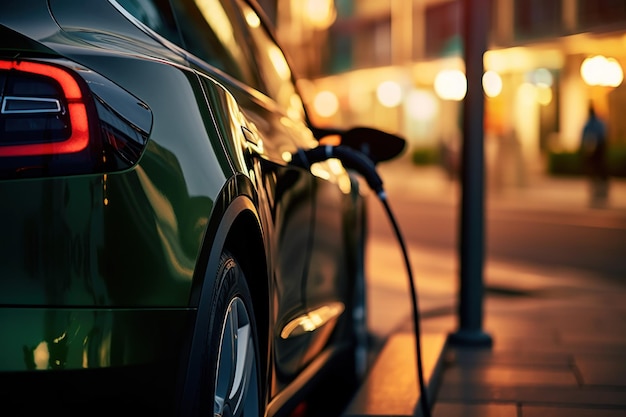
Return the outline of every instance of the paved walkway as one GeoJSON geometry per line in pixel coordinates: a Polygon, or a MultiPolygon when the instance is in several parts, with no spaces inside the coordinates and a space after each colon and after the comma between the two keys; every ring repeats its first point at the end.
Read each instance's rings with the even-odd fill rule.
{"type": "Polygon", "coordinates": [[[477,349],[447,346],[443,352],[441,375],[433,411],[433,417],[480,416],[527,417],[551,416],[556,417],[607,417],[626,416],[626,308],[624,287],[599,285],[591,291],[588,287],[578,288],[573,285],[515,295],[489,295],[485,303],[485,318],[484,327],[493,340],[493,348],[477,349]]]}
{"type": "MultiPolygon", "coordinates": [[[[456,315],[451,313],[455,300],[452,270],[425,266],[420,272],[431,274],[433,285],[420,294],[422,352],[433,417],[464,417],[485,416],[508,417],[607,417],[626,416],[626,282],[616,282],[566,269],[552,269],[502,263],[489,265],[484,302],[484,331],[493,341],[489,348],[450,345],[447,338],[457,330],[456,315]]],[[[410,320],[404,319],[404,324],[390,334],[366,382],[345,411],[344,416],[408,416],[421,415],[415,368],[415,341],[410,320]]],[[[510,205],[535,210],[571,210],[587,212],[595,218],[607,218],[626,227],[626,180],[617,180],[612,183],[609,205],[602,209],[588,207],[585,179],[537,177],[524,187],[488,190],[490,204],[510,205]]],[[[381,168],[389,194],[407,186],[418,187],[423,198],[453,198],[445,188],[447,179],[436,169],[421,169],[419,180],[407,184],[394,178],[404,167],[381,168]]],[[[447,254],[430,253],[428,259],[436,259],[447,254]]],[[[382,317],[399,323],[396,317],[382,317]]],[[[623,258],[626,263],[626,241],[623,258]]]]}

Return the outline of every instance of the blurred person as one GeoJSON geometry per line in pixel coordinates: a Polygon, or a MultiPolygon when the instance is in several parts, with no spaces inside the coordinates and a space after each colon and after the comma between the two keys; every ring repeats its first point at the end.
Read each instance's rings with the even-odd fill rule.
{"type": "Polygon", "coordinates": [[[583,128],[581,138],[580,149],[585,172],[589,179],[590,193],[590,204],[594,207],[603,206],[606,204],[608,197],[609,178],[606,153],[607,149],[607,137],[606,133],[607,129],[604,121],[599,118],[596,113],[593,105],[590,105],[588,111],[588,118],[583,128]]]}

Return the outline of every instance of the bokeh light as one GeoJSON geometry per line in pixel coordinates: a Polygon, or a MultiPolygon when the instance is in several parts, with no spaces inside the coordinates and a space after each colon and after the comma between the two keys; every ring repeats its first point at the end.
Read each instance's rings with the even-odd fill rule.
{"type": "Polygon", "coordinates": [[[317,114],[323,117],[330,117],[337,113],[339,106],[339,102],[337,96],[333,92],[329,91],[322,91],[317,93],[314,99],[313,104],[314,109],[317,114]]]}
{"type": "Polygon", "coordinates": [[[434,87],[436,92],[439,97],[445,100],[459,101],[463,99],[467,91],[467,82],[464,73],[459,70],[442,70],[437,75],[434,82],[434,87]]]}
{"type": "Polygon", "coordinates": [[[613,58],[608,58],[601,55],[597,55],[586,58],[583,62],[580,69],[581,75],[586,84],[593,86],[602,86],[617,87],[623,82],[623,71],[618,61],[613,58]]]}
{"type": "Polygon", "coordinates": [[[319,29],[326,29],[336,20],[336,11],[334,7],[334,3],[330,0],[307,0],[304,7],[305,12],[308,19],[313,26],[319,29]]]}
{"type": "Polygon", "coordinates": [[[503,84],[502,80],[500,76],[497,72],[493,71],[486,71],[483,76],[482,81],[484,90],[486,95],[491,98],[496,97],[502,92],[503,84]]]}
{"type": "Polygon", "coordinates": [[[554,78],[552,74],[548,69],[544,68],[538,68],[530,73],[531,82],[537,86],[541,86],[552,87],[554,82],[554,78]]]}
{"type": "Polygon", "coordinates": [[[536,96],[537,102],[541,105],[545,106],[549,105],[552,101],[553,97],[552,88],[542,84],[536,85],[536,96]]]}
{"type": "Polygon", "coordinates": [[[393,81],[383,81],[378,87],[376,91],[378,100],[383,106],[391,108],[397,106],[401,103],[402,99],[402,88],[397,82],[393,81]]]}

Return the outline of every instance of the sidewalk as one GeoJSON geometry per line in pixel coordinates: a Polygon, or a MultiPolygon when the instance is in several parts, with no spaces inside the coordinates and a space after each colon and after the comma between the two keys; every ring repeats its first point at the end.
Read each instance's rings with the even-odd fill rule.
{"type": "MultiPolygon", "coordinates": [[[[433,265],[424,265],[420,272],[429,274],[425,290],[420,289],[421,339],[423,366],[428,385],[432,417],[472,417],[477,416],[520,417],[626,417],[626,282],[612,282],[594,274],[561,269],[502,263],[489,265],[486,272],[483,312],[483,330],[492,340],[492,347],[452,346],[446,338],[457,330],[455,275],[454,267],[442,268],[436,257],[449,257],[449,254],[428,253],[433,265]]],[[[410,319],[398,320],[389,309],[382,307],[389,315],[381,320],[404,323],[390,334],[367,379],[342,416],[421,416],[415,361],[415,340],[410,319]]],[[[587,185],[584,179],[537,177],[523,188],[487,189],[487,206],[495,204],[520,210],[585,212],[595,219],[607,219],[622,230],[626,225],[626,180],[612,180],[609,206],[599,209],[587,205],[587,185]]],[[[380,168],[389,194],[417,186],[422,199],[448,199],[455,205],[458,194],[445,187],[456,187],[438,169],[420,168],[410,183],[395,178],[407,167],[390,166],[380,168]]],[[[392,291],[394,284],[400,292],[407,284],[399,281],[381,290],[392,291]]],[[[378,256],[385,256],[383,245],[375,248],[378,256]]]]}
{"type": "MultiPolygon", "coordinates": [[[[610,417],[626,415],[626,307],[624,303],[626,292],[623,286],[598,285],[594,290],[572,286],[545,291],[529,291],[520,295],[488,294],[485,303],[484,329],[493,338],[493,347],[489,349],[476,349],[447,346],[442,353],[441,375],[433,410],[433,417],[479,416],[528,417],[548,416],[559,417],[610,417]]],[[[434,323],[427,323],[431,331],[434,323]]]]}

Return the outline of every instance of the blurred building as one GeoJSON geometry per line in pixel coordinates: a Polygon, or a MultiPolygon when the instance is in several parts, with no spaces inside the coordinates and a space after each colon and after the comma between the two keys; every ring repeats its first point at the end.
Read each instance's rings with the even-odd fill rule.
{"type": "MultiPolygon", "coordinates": [[[[365,125],[378,127],[404,135],[412,148],[454,148],[461,139],[461,102],[465,93],[462,28],[463,0],[278,0],[276,18],[277,34],[300,76],[308,103],[317,124],[342,126],[365,125]]],[[[485,142],[488,164],[519,163],[524,170],[543,169],[543,158],[548,150],[576,150],[590,101],[609,125],[611,143],[626,144],[626,118],[621,117],[621,109],[626,108],[626,94],[623,82],[623,66],[626,61],[626,0],[491,0],[489,39],[489,50],[485,55],[485,142]]]]}

